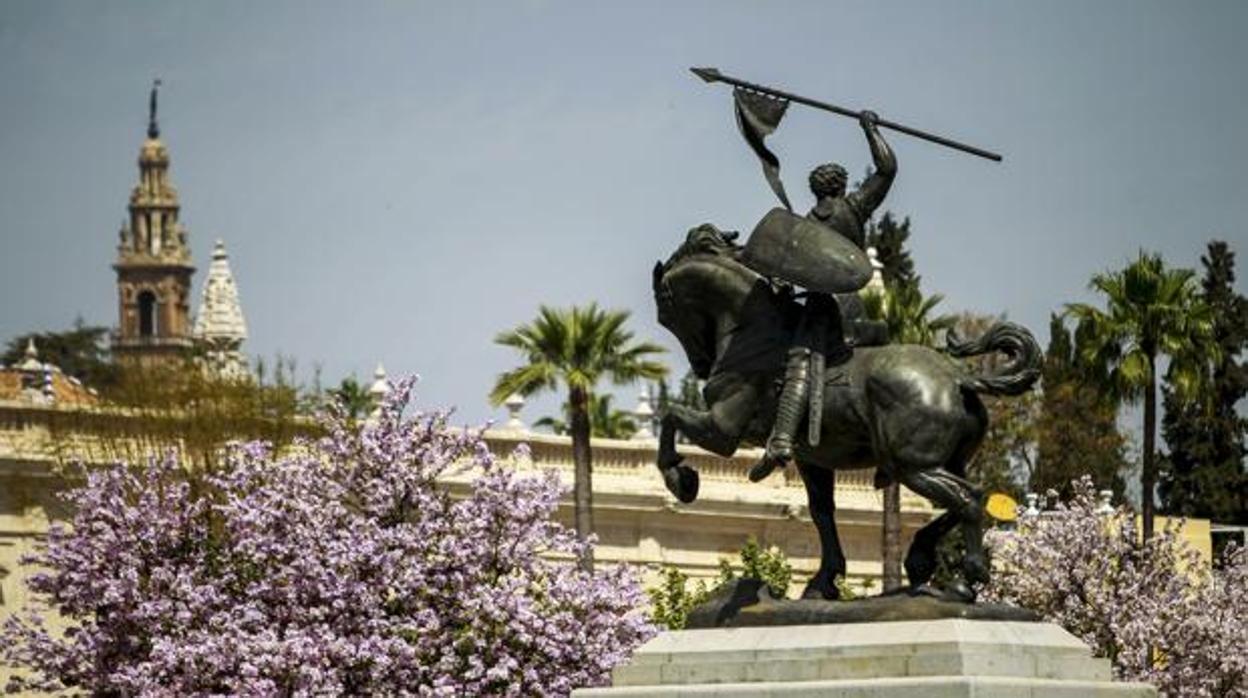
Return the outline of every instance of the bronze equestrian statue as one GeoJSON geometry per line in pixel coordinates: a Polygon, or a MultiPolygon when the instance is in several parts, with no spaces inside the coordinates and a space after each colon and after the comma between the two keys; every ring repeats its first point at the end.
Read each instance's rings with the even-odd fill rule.
{"type": "MultiPolygon", "coordinates": [[[[987,581],[988,569],[982,545],[982,492],[966,479],[966,466],[985,434],[988,416],[978,394],[1018,395],[1031,388],[1039,376],[1042,351],[1027,329],[1002,321],[976,340],[951,343],[944,352],[917,345],[855,347],[839,378],[825,387],[818,447],[801,440],[794,442],[794,459],[807,490],[810,513],[821,537],[821,566],[802,594],[809,598],[836,599],[835,578],[847,570],[833,520],[835,470],[875,468],[885,481],[898,481],[946,511],[917,533],[904,563],[912,589],[923,590],[936,568],[936,543],[959,524],[967,547],[963,570],[967,587],[951,590],[966,599],[974,598],[969,585],[987,581]],[[998,374],[976,375],[954,360],[996,351],[1006,353],[1010,359],[998,374]]],[[[776,385],[804,312],[791,293],[744,265],[733,237],[708,224],[690,230],[685,243],[666,262],[657,264],[652,277],[659,322],[678,338],[697,376],[707,381],[703,392],[708,409],[703,412],[672,403],[661,417],[658,465],[668,489],[683,503],[695,501],[699,475],[683,462],[675,447],[678,430],[700,447],[727,458],[742,444],[760,445],[768,438],[779,400],[776,385]]]]}
{"type": "Polygon", "coordinates": [[[983,493],[966,478],[966,467],[985,435],[989,417],[978,395],[1020,395],[1038,381],[1043,354],[1031,333],[1017,325],[1001,321],[976,340],[961,342],[951,337],[944,352],[918,345],[889,345],[881,327],[861,318],[857,292],[873,273],[863,249],[867,221],[886,195],[897,172],[896,159],[877,128],[883,126],[997,160],[1000,156],[880,119],[872,111],[855,112],[731,78],[710,69],[694,69],[704,80],[733,83],[738,126],[762,162],[765,175],[784,207],[767,213],[743,247],[735,242],[737,235],[706,223],[691,230],[674,255],[654,267],[653,282],[659,322],[679,339],[695,374],[704,381],[705,412],[673,403],[662,413],[658,465],[668,489],[683,503],[695,501],[700,479],[675,450],[677,431],[705,450],[727,457],[741,445],[765,446],[764,459],[750,471],[750,480],[761,480],[775,468],[794,461],[806,487],[810,512],[821,539],[821,566],[804,591],[803,598],[837,599],[835,579],[847,570],[834,523],[835,470],[874,468],[878,485],[900,482],[946,511],[917,533],[904,562],[912,593],[931,593],[971,601],[989,573],[983,546],[983,493]],[[876,168],[854,192],[846,193],[847,172],[837,164],[817,167],[808,180],[817,203],[804,218],[793,214],[778,176],[779,162],[762,141],[778,124],[790,100],[858,118],[869,144],[876,168]],[[940,538],[959,526],[967,549],[962,564],[963,579],[944,591],[930,589],[940,538]],[[956,360],[992,352],[1003,352],[1009,359],[997,373],[980,376],[956,360]],[[805,422],[806,439],[795,438],[805,422]]]}

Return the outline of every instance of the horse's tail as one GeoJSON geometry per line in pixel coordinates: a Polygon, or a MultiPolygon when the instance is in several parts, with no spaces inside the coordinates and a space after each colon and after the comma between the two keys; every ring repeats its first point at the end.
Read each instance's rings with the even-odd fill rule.
{"type": "Polygon", "coordinates": [[[963,358],[994,352],[1004,353],[1010,359],[999,371],[985,375],[968,375],[961,380],[962,387],[978,393],[1012,396],[1020,395],[1029,390],[1039,378],[1043,359],[1041,348],[1029,330],[1014,323],[1003,321],[995,324],[980,337],[962,342],[951,333],[947,340],[946,353],[955,358],[963,358]]]}

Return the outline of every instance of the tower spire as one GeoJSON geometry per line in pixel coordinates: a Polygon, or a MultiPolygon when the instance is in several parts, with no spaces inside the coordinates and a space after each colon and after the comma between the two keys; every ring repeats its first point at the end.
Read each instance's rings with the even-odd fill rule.
{"type": "Polygon", "coordinates": [[[155,139],[159,137],[160,133],[157,118],[158,94],[158,89],[161,84],[161,79],[158,77],[153,80],[149,101],[149,122],[147,132],[148,138],[155,139]]]}
{"type": "Polygon", "coordinates": [[[129,197],[129,215],[121,230],[116,264],[120,322],[112,343],[116,357],[156,361],[172,356],[192,346],[190,315],[190,286],[193,273],[187,231],[179,221],[180,208],[177,192],[169,180],[170,152],[161,140],[157,118],[158,92],[161,82],[159,78],[153,80],[149,100],[149,123],[146,138],[138,151],[139,178],[129,197]]]}

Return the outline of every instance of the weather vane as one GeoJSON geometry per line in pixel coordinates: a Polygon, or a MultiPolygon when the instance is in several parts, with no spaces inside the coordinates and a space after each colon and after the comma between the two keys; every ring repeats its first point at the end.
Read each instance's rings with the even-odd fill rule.
{"type": "Polygon", "coordinates": [[[162,83],[160,78],[156,77],[153,81],[153,85],[150,92],[149,109],[149,122],[147,134],[149,138],[154,139],[159,137],[159,128],[157,120],[157,107],[158,89],[162,83]]]}

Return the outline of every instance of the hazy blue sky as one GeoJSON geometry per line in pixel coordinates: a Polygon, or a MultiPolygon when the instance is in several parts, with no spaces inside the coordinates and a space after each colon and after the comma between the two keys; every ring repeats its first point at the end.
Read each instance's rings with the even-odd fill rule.
{"type": "MultiPolygon", "coordinates": [[[[79,315],[94,324],[116,323],[113,257],[145,124],[147,89],[154,74],[163,77],[161,121],[197,264],[203,271],[216,237],[227,241],[251,334],[250,354],[293,354],[306,378],[319,362],[328,381],[369,373],[380,359],[392,373],[422,373],[422,403],[458,406],[465,422],[502,415],[484,403],[488,386],[518,358],[490,341],[496,332],[532,318],[539,304],[599,303],[634,310],[637,334],[676,347],[654,320],[649,269],[701,221],[748,231],[773,202],[755,160],[734,129],[728,90],[695,81],[686,68],[705,64],[1002,151],[1000,165],[895,135],[901,173],[885,207],[914,219],[913,252],[927,291],[945,293],[945,309],[1009,314],[1047,340],[1047,315],[1067,301],[1090,299],[1084,287],[1092,273],[1121,265],[1141,247],[1161,252],[1172,263],[1195,267],[1207,239],[1226,238],[1239,253],[1241,284],[1248,275],[1248,41],[1248,2],[495,3],[6,2],[0,9],[0,339],[33,329],[64,329],[79,315]]],[[[795,106],[773,140],[795,205],[806,209],[805,173],[815,164],[834,159],[860,174],[870,159],[855,123],[795,106]]],[[[531,420],[557,404],[544,400],[525,414],[531,420]]]]}

